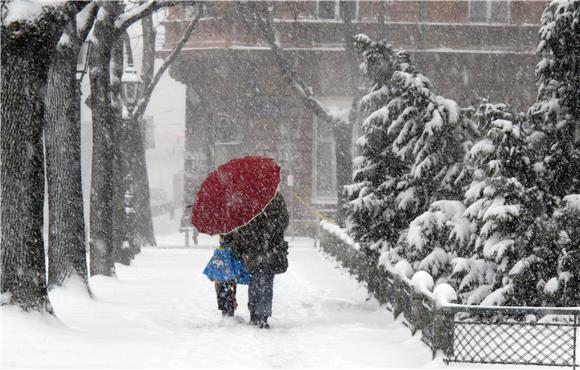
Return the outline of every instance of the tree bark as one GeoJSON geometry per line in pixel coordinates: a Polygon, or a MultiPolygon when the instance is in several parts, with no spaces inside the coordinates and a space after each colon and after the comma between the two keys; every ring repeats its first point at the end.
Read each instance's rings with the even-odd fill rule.
{"type": "Polygon", "coordinates": [[[129,265],[132,257],[131,248],[132,241],[129,237],[131,232],[126,211],[125,196],[128,189],[128,181],[127,176],[129,168],[128,163],[128,152],[132,148],[126,144],[127,135],[126,122],[123,118],[123,105],[121,97],[121,80],[123,73],[123,49],[124,41],[121,37],[113,47],[110,72],[111,72],[111,118],[113,126],[113,144],[114,148],[113,179],[113,255],[113,260],[125,265],[129,265]]]}
{"type": "Polygon", "coordinates": [[[72,21],[67,26],[66,32],[70,41],[66,46],[59,45],[49,67],[46,99],[45,126],[46,170],[48,194],[49,216],[48,280],[49,288],[61,285],[69,277],[74,274],[78,275],[88,288],[87,257],[83,201],[82,192],[80,115],[80,86],[76,79],[76,62],[82,41],[76,37],[76,22],[72,21]]]}
{"type": "Polygon", "coordinates": [[[104,3],[99,11],[100,15],[94,26],[93,35],[95,42],[93,48],[90,72],[91,92],[91,103],[93,131],[93,145],[91,195],[91,204],[90,271],[91,275],[97,275],[114,276],[113,243],[113,186],[114,148],[113,144],[114,122],[112,118],[110,88],[110,78],[109,67],[110,63],[114,30],[114,21],[121,11],[120,3],[104,3]]]}
{"type": "MultiPolygon", "coordinates": [[[[128,121],[127,119],[128,143],[133,150],[130,154],[130,160],[129,164],[131,171],[134,187],[134,200],[133,204],[135,209],[135,238],[137,253],[142,246],[156,246],[150,202],[149,185],[144,138],[144,134],[142,128],[142,114],[138,115],[130,114],[128,121]]],[[[141,77],[144,87],[151,83],[154,73],[155,51],[155,43],[156,33],[153,24],[152,16],[149,14],[141,19],[143,34],[143,49],[141,77]]]]}
{"type": "Polygon", "coordinates": [[[136,214],[135,235],[136,247],[151,246],[156,246],[150,202],[150,198],[149,183],[143,134],[140,120],[133,116],[127,120],[127,145],[131,147],[130,158],[130,167],[133,180],[134,190],[134,206],[136,214]]]}
{"type": "Polygon", "coordinates": [[[43,234],[44,179],[42,134],[45,109],[44,96],[50,59],[64,26],[84,5],[78,2],[63,6],[44,6],[42,12],[33,20],[12,22],[1,26],[0,132],[0,193],[2,197],[2,206],[0,212],[1,227],[0,272],[0,304],[15,304],[26,310],[52,311],[47,292],[44,245],[43,234]]]}

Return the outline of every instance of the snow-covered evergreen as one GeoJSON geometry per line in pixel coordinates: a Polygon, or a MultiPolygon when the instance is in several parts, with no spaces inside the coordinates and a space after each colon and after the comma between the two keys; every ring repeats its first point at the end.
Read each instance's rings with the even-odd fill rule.
{"type": "Polygon", "coordinates": [[[490,305],[577,305],[579,301],[580,231],[580,179],[576,172],[580,162],[578,124],[580,117],[580,5],[580,0],[554,0],[543,14],[538,53],[543,57],[537,67],[539,86],[537,102],[529,109],[527,116],[513,113],[506,104],[481,104],[472,120],[465,117],[455,103],[432,93],[429,80],[414,68],[407,54],[381,42],[375,42],[360,34],[356,40],[363,58],[362,69],[373,84],[361,105],[366,116],[362,126],[364,134],[357,140],[362,155],[356,159],[353,183],[346,188],[349,201],[348,233],[370,249],[383,254],[379,260],[392,264],[404,260],[415,270],[427,270],[438,282],[445,281],[454,285],[464,303],[490,305]]]}
{"type": "MultiPolygon", "coordinates": [[[[491,291],[499,291],[493,297],[503,292],[508,292],[511,287],[508,274],[524,253],[527,243],[525,236],[530,221],[526,218],[530,199],[527,191],[525,175],[530,162],[526,149],[521,122],[517,118],[505,105],[483,104],[478,111],[481,129],[487,134],[474,145],[469,154],[475,169],[472,183],[466,193],[466,217],[475,224],[477,231],[473,244],[473,250],[478,258],[488,262],[487,266],[495,269],[495,275],[492,281],[481,279],[484,275],[488,279],[493,275],[487,271],[483,271],[483,276],[476,279],[485,285],[490,284],[491,291]]],[[[503,293],[494,299],[494,303],[499,304],[504,303],[506,298],[503,293]]],[[[473,262],[472,267],[480,268],[482,263],[473,262]]],[[[463,279],[460,285],[464,287],[471,286],[463,279]]],[[[469,281],[474,281],[472,275],[469,281]]]]}
{"type": "Polygon", "coordinates": [[[558,258],[556,262],[556,270],[550,280],[547,281],[544,287],[544,292],[547,302],[554,305],[565,306],[578,306],[580,302],[580,258],[580,194],[571,194],[564,197],[564,207],[556,214],[555,221],[556,227],[558,231],[558,258]]]}
{"type": "Polygon", "coordinates": [[[540,175],[541,184],[548,189],[548,193],[556,197],[554,201],[568,194],[580,192],[580,182],[576,171],[580,163],[580,153],[578,145],[578,122],[580,118],[580,54],[580,0],[556,0],[551,3],[545,11],[541,19],[540,40],[537,51],[542,59],[537,65],[536,72],[539,83],[538,99],[528,112],[531,121],[537,131],[531,144],[539,152],[535,169],[540,175]]]}
{"type": "Polygon", "coordinates": [[[361,110],[366,118],[362,123],[363,135],[356,141],[361,153],[353,162],[353,183],[346,186],[348,215],[346,225],[349,232],[354,238],[366,245],[370,245],[370,250],[379,250],[396,242],[399,229],[405,224],[405,220],[401,219],[394,207],[398,191],[397,187],[401,178],[411,166],[410,160],[396,155],[392,149],[396,136],[389,130],[390,124],[405,110],[395,100],[397,92],[391,82],[397,72],[414,73],[414,69],[406,52],[394,49],[389,44],[372,42],[366,35],[358,35],[355,42],[363,57],[361,68],[373,83],[369,93],[361,99],[361,110]]]}
{"type": "Polygon", "coordinates": [[[368,95],[362,98],[361,106],[366,118],[362,124],[364,134],[357,141],[362,153],[356,160],[352,185],[347,187],[349,207],[348,231],[356,238],[370,245],[371,250],[394,249],[402,231],[408,226],[410,221],[427,209],[432,201],[459,194],[463,172],[461,163],[464,152],[462,140],[464,136],[460,108],[455,102],[433,94],[429,80],[415,69],[406,52],[394,49],[383,42],[374,42],[364,35],[358,35],[355,40],[363,58],[362,69],[373,84],[368,95]]]}
{"type": "Polygon", "coordinates": [[[358,35],[356,41],[363,58],[362,68],[373,84],[368,95],[362,99],[362,108],[367,117],[362,124],[364,133],[357,142],[363,154],[355,160],[354,183],[347,187],[349,202],[348,231],[357,239],[369,245],[371,250],[388,253],[390,263],[395,263],[402,258],[408,259],[417,268],[437,271],[436,275],[448,269],[449,256],[429,242],[429,248],[422,249],[424,239],[445,241],[438,237],[439,233],[450,234],[440,218],[454,218],[441,209],[448,210],[454,202],[440,203],[431,212],[423,215],[434,201],[460,198],[465,177],[463,158],[469,145],[467,138],[475,130],[470,121],[463,119],[459,106],[454,101],[432,94],[429,79],[415,70],[407,54],[381,42],[374,42],[364,35],[358,35]]]}
{"type": "Polygon", "coordinates": [[[534,130],[527,140],[534,160],[535,184],[542,193],[542,208],[535,222],[537,227],[536,236],[530,244],[533,251],[520,261],[512,271],[516,302],[541,305],[575,306],[580,303],[578,296],[578,253],[577,235],[579,235],[575,200],[580,190],[580,178],[577,170],[580,163],[580,153],[578,143],[578,123],[580,119],[580,27],[580,0],[554,0],[546,9],[541,19],[540,40],[537,51],[542,58],[536,68],[539,87],[537,102],[528,110],[528,117],[534,130]],[[536,292],[532,295],[530,290],[535,283],[536,292]]]}

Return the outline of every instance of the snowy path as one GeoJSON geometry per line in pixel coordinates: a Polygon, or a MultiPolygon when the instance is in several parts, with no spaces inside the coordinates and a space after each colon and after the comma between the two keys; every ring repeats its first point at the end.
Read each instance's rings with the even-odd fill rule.
{"type": "Polygon", "coordinates": [[[146,248],[129,267],[117,265],[118,279],[97,277],[90,280],[97,300],[91,301],[74,283],[51,293],[51,299],[61,322],[38,314],[23,314],[11,308],[3,310],[0,367],[89,368],[319,368],[445,367],[440,360],[432,361],[430,351],[387,311],[374,300],[366,301],[366,292],[345,273],[338,270],[315,249],[311,239],[297,239],[291,242],[289,271],[276,277],[274,304],[270,330],[259,330],[248,325],[247,286],[240,287],[238,294],[239,307],[235,319],[223,319],[216,307],[213,285],[200,273],[218,240],[207,237],[201,239],[200,245],[189,249],[172,247],[183,242],[183,235],[157,238],[160,248],[146,248]]]}

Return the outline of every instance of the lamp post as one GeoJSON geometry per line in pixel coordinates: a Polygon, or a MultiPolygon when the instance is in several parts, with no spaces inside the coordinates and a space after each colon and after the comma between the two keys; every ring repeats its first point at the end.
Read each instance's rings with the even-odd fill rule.
{"type": "Polygon", "coordinates": [[[142,91],[142,87],[143,83],[136,70],[132,65],[128,65],[125,69],[122,76],[121,83],[121,91],[122,99],[125,105],[130,112],[132,111],[140,98],[142,91]]]}

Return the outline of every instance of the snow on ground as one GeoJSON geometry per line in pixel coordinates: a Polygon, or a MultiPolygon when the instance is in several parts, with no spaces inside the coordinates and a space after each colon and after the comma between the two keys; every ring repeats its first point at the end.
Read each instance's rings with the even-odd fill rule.
{"type": "Polygon", "coordinates": [[[239,307],[234,318],[223,319],[217,308],[213,286],[201,272],[217,243],[217,238],[200,235],[200,245],[184,248],[184,234],[174,233],[158,236],[158,248],[145,248],[129,266],[117,265],[117,278],[93,277],[90,283],[96,299],[91,300],[79,284],[73,281],[49,294],[58,318],[32,313],[24,313],[13,307],[3,307],[1,313],[0,368],[234,368],[238,369],[289,368],[398,368],[445,367],[441,359],[432,360],[430,350],[397,319],[374,299],[367,300],[367,293],[359,284],[316,249],[311,238],[290,238],[290,265],[288,273],[276,276],[271,330],[262,330],[248,325],[247,286],[240,286],[238,290],[239,307]]]}

